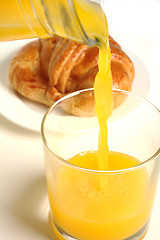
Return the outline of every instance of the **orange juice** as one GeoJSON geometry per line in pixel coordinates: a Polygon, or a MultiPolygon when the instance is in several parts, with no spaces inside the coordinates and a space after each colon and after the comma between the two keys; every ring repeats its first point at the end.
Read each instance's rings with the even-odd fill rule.
{"type": "Polygon", "coordinates": [[[1,1],[0,20],[0,41],[11,40],[16,39],[29,38],[36,37],[36,34],[29,26],[21,8],[17,0],[9,0],[5,1],[1,1]]]}
{"type": "Polygon", "coordinates": [[[99,124],[100,132],[99,130],[98,150],[97,154],[99,166],[99,169],[104,170],[108,170],[109,166],[108,165],[108,156],[109,152],[108,143],[108,132],[107,123],[108,119],[112,113],[112,106],[113,102],[112,95],[112,78],[110,64],[111,59],[111,55],[109,45],[109,40],[108,42],[106,38],[106,43],[102,38],[100,44],[99,49],[100,47],[99,56],[99,61],[98,63],[99,67],[99,71],[96,77],[94,85],[95,101],[96,99],[95,112],[96,112],[99,124]]]}
{"type": "MultiPolygon", "coordinates": [[[[51,181],[48,183],[48,187],[51,210],[54,214],[54,222],[70,235],[78,239],[91,240],[118,240],[128,238],[142,228],[148,220],[151,206],[151,202],[147,195],[148,175],[144,168],[140,168],[136,171],[122,172],[115,174],[108,173],[108,174],[90,172],[85,172],[64,166],[60,168],[56,177],[55,187],[53,192],[51,181]],[[106,183],[105,188],[101,188],[99,178],[103,178],[106,183]]],[[[116,152],[109,152],[108,160],[108,169],[113,171],[119,169],[123,169],[132,167],[140,163],[138,160],[130,156],[116,152]]],[[[80,153],[69,160],[69,162],[80,167],[90,169],[97,170],[99,169],[99,165],[96,152],[92,151],[90,152],[80,153]]]]}

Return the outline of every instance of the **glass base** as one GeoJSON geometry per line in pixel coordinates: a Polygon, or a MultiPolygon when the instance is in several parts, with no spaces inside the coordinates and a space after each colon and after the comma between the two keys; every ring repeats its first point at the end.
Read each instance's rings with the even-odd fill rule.
{"type": "MultiPolygon", "coordinates": [[[[53,220],[52,216],[50,214],[50,219],[53,229],[56,234],[58,238],[58,239],[63,240],[63,239],[66,240],[82,240],[80,239],[75,238],[64,231],[61,227],[57,226],[53,220]]],[[[149,224],[149,220],[138,232],[128,238],[122,240],[140,240],[144,239],[145,236],[148,230],[149,224]]]]}

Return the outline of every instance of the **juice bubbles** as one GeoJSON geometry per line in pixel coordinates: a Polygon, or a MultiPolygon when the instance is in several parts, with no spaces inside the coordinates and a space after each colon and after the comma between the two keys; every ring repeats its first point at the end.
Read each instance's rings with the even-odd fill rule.
{"type": "MultiPolygon", "coordinates": [[[[143,167],[135,171],[125,172],[120,172],[116,174],[109,174],[104,173],[98,174],[94,172],[84,172],[63,166],[58,172],[56,177],[55,186],[53,192],[51,179],[48,179],[48,185],[49,197],[51,209],[54,214],[54,222],[59,230],[70,235],[78,239],[91,240],[116,240],[125,239],[132,235],[143,227],[148,220],[151,206],[151,199],[147,198],[148,194],[147,192],[148,178],[147,172],[143,167]],[[104,178],[105,185],[101,186],[100,179],[104,178]]],[[[115,152],[109,152],[108,161],[109,170],[122,169],[134,166],[140,163],[137,159],[121,153],[115,152]]],[[[95,170],[99,169],[99,165],[97,159],[97,153],[92,151],[79,154],[69,160],[69,162],[80,167],[95,170]]]]}

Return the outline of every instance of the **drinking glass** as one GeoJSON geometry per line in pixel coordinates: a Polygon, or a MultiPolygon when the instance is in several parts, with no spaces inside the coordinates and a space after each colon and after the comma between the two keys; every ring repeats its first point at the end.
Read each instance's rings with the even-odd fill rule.
{"type": "Polygon", "coordinates": [[[82,240],[135,240],[142,239],[146,233],[148,228],[154,202],[160,167],[160,113],[158,109],[148,101],[143,98],[132,93],[120,90],[113,90],[113,98],[114,100],[112,116],[108,119],[108,144],[110,151],[123,153],[138,159],[139,163],[135,166],[129,166],[123,169],[117,169],[110,171],[103,171],[96,169],[89,169],[82,166],[76,165],[68,160],[77,154],[81,153],[85,154],[86,151],[96,151],[98,147],[98,140],[99,128],[97,118],[94,114],[94,89],[88,89],[72,93],[64,97],[55,103],[46,113],[43,119],[41,130],[43,142],[47,185],[51,216],[53,225],[59,233],[65,239],[72,240],[77,239],[82,240]],[[76,108],[76,114],[83,113],[81,117],[72,114],[67,111],[72,108],[76,108]],[[92,112],[92,116],[87,116],[88,112],[92,112]]]}

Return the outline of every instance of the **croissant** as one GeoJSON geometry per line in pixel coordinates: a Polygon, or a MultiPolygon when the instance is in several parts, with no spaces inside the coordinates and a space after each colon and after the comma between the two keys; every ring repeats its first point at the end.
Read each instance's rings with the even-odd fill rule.
{"type": "MultiPolygon", "coordinates": [[[[48,39],[38,39],[27,44],[20,50],[10,62],[9,71],[9,81],[13,88],[25,97],[37,102],[50,106],[59,99],[67,94],[81,89],[92,88],[94,84],[95,77],[98,71],[98,56],[99,50],[96,46],[91,48],[87,45],[75,42],[71,40],[62,38],[56,35],[48,39]]],[[[113,83],[113,88],[129,91],[131,90],[132,84],[134,77],[134,65],[127,55],[122,50],[119,44],[111,37],[109,37],[109,41],[111,52],[111,68],[113,83]]],[[[94,111],[94,98],[93,94],[85,94],[85,97],[77,99],[76,102],[72,102],[64,105],[65,110],[73,114],[83,116],[93,115],[94,111]]],[[[114,105],[117,106],[122,103],[122,99],[114,99],[114,105]]]]}

